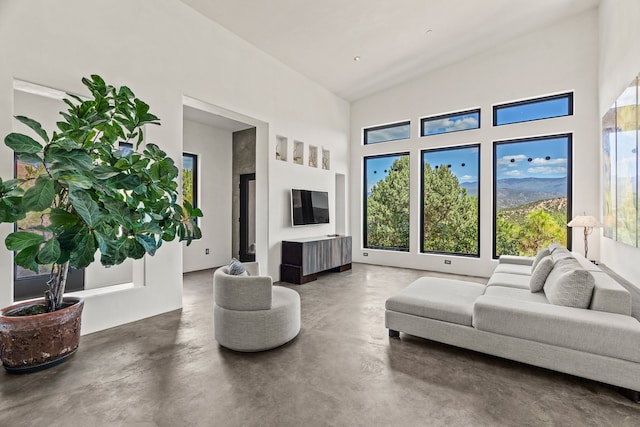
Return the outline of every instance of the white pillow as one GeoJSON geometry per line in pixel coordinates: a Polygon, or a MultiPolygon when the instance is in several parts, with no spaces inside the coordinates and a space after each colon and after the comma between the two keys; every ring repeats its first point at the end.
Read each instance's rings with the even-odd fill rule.
{"type": "Polygon", "coordinates": [[[551,256],[547,255],[540,260],[537,264],[535,268],[532,273],[529,284],[531,293],[534,293],[542,291],[546,280],[549,274],[552,270],[554,266],[553,260],[551,256]]]}
{"type": "Polygon", "coordinates": [[[544,248],[538,252],[532,264],[531,271],[532,275],[537,265],[544,257],[551,255],[551,251],[547,248],[544,248]]]}
{"type": "Polygon", "coordinates": [[[590,304],[595,282],[593,275],[588,271],[581,268],[577,261],[562,260],[561,262],[555,264],[544,285],[544,291],[550,303],[560,305],[581,308],[588,308],[590,304]]]}

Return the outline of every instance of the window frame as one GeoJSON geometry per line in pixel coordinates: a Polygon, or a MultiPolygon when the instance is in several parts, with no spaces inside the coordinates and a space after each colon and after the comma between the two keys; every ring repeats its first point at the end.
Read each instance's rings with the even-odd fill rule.
{"type": "Polygon", "coordinates": [[[363,145],[370,145],[382,143],[389,142],[404,140],[411,138],[411,120],[405,120],[407,121],[396,122],[388,124],[371,127],[365,128],[363,130],[363,145]],[[390,129],[402,126],[409,126],[409,134],[407,137],[394,139],[390,140],[375,142],[369,142],[369,132],[390,129]]]}
{"type": "MultiPolygon", "coordinates": [[[[199,172],[198,165],[198,154],[186,152],[182,152],[182,160],[184,164],[184,157],[188,157],[192,159],[193,169],[193,199],[192,208],[199,208],[198,185],[199,172]]],[[[184,175],[185,174],[181,173],[182,186],[182,190],[183,202],[184,204],[184,175]]],[[[181,171],[185,170],[181,167],[181,171]]]]}
{"type": "MultiPolygon", "coordinates": [[[[573,199],[573,157],[572,153],[573,149],[573,133],[569,132],[565,133],[548,135],[500,140],[493,141],[493,146],[492,161],[493,165],[492,180],[493,204],[492,227],[492,259],[500,259],[496,252],[497,210],[497,177],[498,167],[496,155],[497,146],[513,143],[531,142],[536,141],[563,138],[567,137],[567,214],[566,223],[570,222],[573,217],[572,203],[573,199]]],[[[567,247],[571,252],[572,248],[572,236],[571,229],[565,225],[567,232],[567,247]]]]}
{"type": "Polygon", "coordinates": [[[492,110],[493,115],[492,118],[492,125],[495,127],[542,120],[546,120],[556,118],[574,116],[574,91],[562,93],[533,98],[517,101],[493,105],[492,110]],[[497,119],[498,111],[502,109],[535,104],[554,100],[565,99],[565,97],[568,101],[568,113],[564,115],[545,117],[500,124],[497,123],[497,119]]]}
{"type": "MultiPolygon", "coordinates": [[[[392,252],[409,253],[411,243],[409,238],[409,245],[406,249],[396,248],[388,248],[372,247],[368,246],[368,225],[367,216],[368,212],[367,207],[367,201],[368,197],[367,192],[367,159],[373,159],[389,157],[394,157],[409,156],[409,164],[411,164],[411,158],[409,150],[404,152],[391,153],[383,154],[379,154],[367,156],[363,156],[363,195],[362,193],[363,207],[362,239],[363,249],[372,250],[390,251],[392,252]]],[[[409,185],[409,202],[410,204],[411,196],[411,188],[409,185]]],[[[411,214],[409,214],[409,221],[411,221],[411,214]]],[[[410,223],[408,227],[412,227],[410,223]]]]}
{"type": "Polygon", "coordinates": [[[480,258],[481,248],[481,200],[480,196],[481,184],[481,153],[482,149],[480,143],[469,144],[447,147],[443,147],[424,149],[420,151],[420,239],[420,254],[432,254],[458,256],[472,258],[480,258]],[[424,152],[447,151],[474,147],[478,147],[478,156],[477,160],[478,168],[478,197],[477,195],[478,203],[477,219],[478,235],[478,254],[470,254],[442,251],[428,251],[424,249],[424,198],[425,194],[424,179],[424,152]]]}
{"type": "Polygon", "coordinates": [[[422,117],[420,120],[420,137],[426,137],[445,134],[459,132],[474,130],[481,128],[481,108],[476,108],[474,109],[464,110],[460,111],[432,116],[422,117]],[[439,120],[471,114],[476,112],[478,115],[478,126],[474,128],[463,129],[447,131],[433,134],[424,134],[424,123],[427,122],[439,120]]]}

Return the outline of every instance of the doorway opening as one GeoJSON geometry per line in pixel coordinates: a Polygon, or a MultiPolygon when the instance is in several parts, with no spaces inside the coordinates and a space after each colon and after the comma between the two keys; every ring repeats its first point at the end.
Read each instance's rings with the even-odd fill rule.
{"type": "Polygon", "coordinates": [[[240,261],[245,262],[251,262],[255,261],[256,247],[255,219],[256,197],[256,188],[255,173],[245,174],[240,175],[240,248],[239,253],[240,261]]]}

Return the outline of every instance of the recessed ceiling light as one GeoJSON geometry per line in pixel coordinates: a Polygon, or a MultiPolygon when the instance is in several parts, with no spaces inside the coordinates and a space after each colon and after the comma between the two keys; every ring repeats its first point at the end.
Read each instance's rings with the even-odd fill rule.
{"type": "Polygon", "coordinates": [[[360,56],[356,56],[352,59],[356,62],[360,61],[361,57],[360,59],[360,56]]]}

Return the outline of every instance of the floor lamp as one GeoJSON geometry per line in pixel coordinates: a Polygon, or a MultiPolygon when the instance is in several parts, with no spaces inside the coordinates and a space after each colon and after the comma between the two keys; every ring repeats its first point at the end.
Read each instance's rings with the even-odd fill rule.
{"type": "Polygon", "coordinates": [[[592,216],[578,215],[571,220],[567,225],[569,227],[584,227],[584,255],[587,260],[588,248],[588,236],[593,232],[593,228],[597,228],[602,227],[602,224],[592,216]]]}

